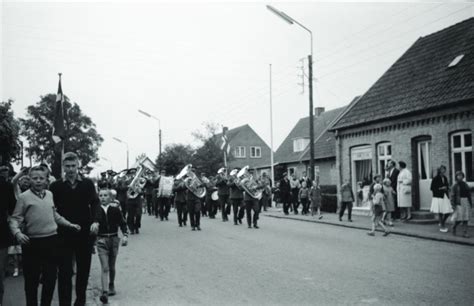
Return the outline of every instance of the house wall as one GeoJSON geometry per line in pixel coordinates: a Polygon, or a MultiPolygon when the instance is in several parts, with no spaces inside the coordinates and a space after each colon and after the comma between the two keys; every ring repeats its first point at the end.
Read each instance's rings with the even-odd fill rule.
{"type": "MultiPolygon", "coordinates": [[[[335,158],[324,160],[315,160],[315,167],[319,168],[319,179],[321,185],[337,185],[338,180],[337,179],[336,162],[335,158]]],[[[301,177],[303,172],[305,171],[309,174],[309,162],[303,163],[289,163],[284,165],[288,168],[294,167],[296,171],[298,177],[301,177]]]]}
{"type": "Polygon", "coordinates": [[[234,148],[238,146],[245,146],[246,158],[236,158],[233,155],[228,164],[230,169],[237,167],[241,168],[248,165],[252,168],[260,167],[263,164],[270,164],[270,157],[271,151],[269,147],[253,132],[241,131],[239,134],[232,138],[230,142],[231,146],[231,154],[234,155],[234,148]],[[250,158],[250,147],[258,145],[261,149],[261,158],[250,158]]]}
{"type": "MultiPolygon", "coordinates": [[[[469,130],[474,133],[474,103],[467,104],[450,110],[442,110],[396,120],[389,120],[381,124],[374,124],[355,129],[350,129],[337,133],[336,148],[336,154],[337,158],[336,172],[338,179],[338,189],[345,180],[352,182],[353,173],[351,161],[351,149],[363,145],[369,145],[372,153],[371,163],[374,176],[377,168],[376,148],[379,143],[389,141],[392,145],[392,159],[396,161],[405,161],[414,178],[413,191],[413,207],[420,208],[420,192],[417,180],[419,176],[417,167],[416,140],[422,137],[431,137],[431,172],[435,173],[437,168],[441,165],[447,166],[450,183],[452,183],[452,168],[451,164],[450,135],[454,132],[462,130],[469,130]]],[[[353,187],[356,192],[356,186],[353,187]]]]}

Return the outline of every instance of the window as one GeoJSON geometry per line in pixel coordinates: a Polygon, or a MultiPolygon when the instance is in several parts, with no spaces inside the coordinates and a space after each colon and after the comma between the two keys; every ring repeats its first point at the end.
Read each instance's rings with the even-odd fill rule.
{"type": "Polygon", "coordinates": [[[377,168],[378,173],[383,175],[385,170],[385,166],[386,166],[389,160],[391,160],[392,156],[392,152],[391,143],[386,142],[388,143],[382,143],[377,146],[377,160],[378,170],[377,168]]]}
{"type": "Polygon", "coordinates": [[[244,158],[246,157],[246,153],[245,148],[244,146],[237,146],[236,148],[235,146],[234,153],[234,157],[239,158],[244,158]]]}
{"type": "Polygon", "coordinates": [[[261,158],[261,147],[250,147],[250,157],[253,158],[261,158]]]}
{"type": "Polygon", "coordinates": [[[451,136],[451,150],[452,168],[453,182],[456,171],[460,171],[464,172],[467,181],[471,182],[474,181],[473,169],[473,156],[472,137],[472,133],[469,131],[465,131],[456,133],[451,136]]]}
{"type": "Polygon", "coordinates": [[[293,140],[293,152],[301,152],[307,147],[309,143],[309,139],[307,138],[299,138],[293,140]]]}
{"type": "Polygon", "coordinates": [[[288,167],[288,175],[291,177],[295,172],[296,174],[296,168],[294,167],[288,167]]]}

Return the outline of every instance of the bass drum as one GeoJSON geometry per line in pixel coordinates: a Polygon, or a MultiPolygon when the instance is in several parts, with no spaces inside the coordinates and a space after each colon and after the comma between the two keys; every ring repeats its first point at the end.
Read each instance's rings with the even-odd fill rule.
{"type": "Polygon", "coordinates": [[[217,201],[219,199],[218,195],[218,191],[214,191],[211,195],[211,199],[214,201],[217,201]]]}

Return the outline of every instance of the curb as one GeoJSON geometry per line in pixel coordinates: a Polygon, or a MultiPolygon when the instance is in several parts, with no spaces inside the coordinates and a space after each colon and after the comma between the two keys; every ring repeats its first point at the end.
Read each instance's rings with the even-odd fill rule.
{"type": "MultiPolygon", "coordinates": [[[[407,232],[395,230],[393,230],[389,233],[396,235],[418,238],[428,240],[444,242],[462,245],[470,246],[474,246],[474,241],[470,240],[456,240],[445,238],[424,235],[411,232],[407,232]]],[[[318,220],[310,220],[298,218],[272,215],[268,214],[263,214],[263,216],[272,218],[292,220],[313,223],[317,223],[336,226],[341,227],[356,229],[366,231],[371,229],[364,226],[345,224],[341,224],[330,222],[318,220]]],[[[381,229],[377,229],[378,232],[383,232],[381,229]]]]}

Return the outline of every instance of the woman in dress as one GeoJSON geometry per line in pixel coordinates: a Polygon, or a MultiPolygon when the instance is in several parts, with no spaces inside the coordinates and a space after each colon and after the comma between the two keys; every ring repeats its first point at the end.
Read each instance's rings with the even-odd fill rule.
{"type": "Polygon", "coordinates": [[[412,200],[411,186],[412,182],[412,175],[410,171],[406,167],[406,163],[402,161],[399,162],[400,173],[397,180],[398,184],[397,185],[397,204],[401,211],[402,215],[401,219],[407,221],[412,218],[411,214],[412,200]]]}
{"type": "Polygon", "coordinates": [[[446,171],[446,167],[442,165],[437,169],[437,175],[433,179],[431,184],[432,198],[432,202],[430,211],[436,214],[438,214],[439,218],[440,231],[445,233],[449,231],[445,225],[448,215],[453,212],[449,198],[449,185],[447,177],[445,175],[446,171]]]}
{"type": "Polygon", "coordinates": [[[453,235],[456,235],[456,229],[458,225],[462,223],[464,230],[463,237],[469,238],[468,231],[468,223],[470,218],[472,206],[472,201],[471,197],[470,188],[464,180],[465,176],[463,172],[457,170],[455,177],[456,181],[452,188],[452,195],[451,199],[454,210],[453,218],[454,224],[452,230],[453,235]]]}

